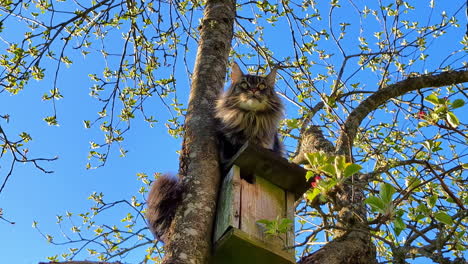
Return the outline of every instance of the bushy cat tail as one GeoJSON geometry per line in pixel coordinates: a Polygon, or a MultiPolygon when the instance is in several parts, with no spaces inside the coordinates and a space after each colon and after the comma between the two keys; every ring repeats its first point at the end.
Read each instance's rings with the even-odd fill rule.
{"type": "Polygon", "coordinates": [[[149,227],[155,238],[166,242],[167,240],[166,234],[174,217],[176,210],[182,198],[183,189],[182,184],[178,177],[165,174],[158,178],[153,184],[148,196],[146,218],[147,218],[149,227]]]}

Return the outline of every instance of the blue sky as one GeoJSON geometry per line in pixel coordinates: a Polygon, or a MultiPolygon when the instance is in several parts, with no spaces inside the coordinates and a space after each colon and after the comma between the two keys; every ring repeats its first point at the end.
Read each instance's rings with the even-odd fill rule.
{"type": "MultiPolygon", "coordinates": [[[[69,68],[63,67],[57,85],[64,97],[56,102],[58,126],[48,126],[42,119],[53,114],[53,106],[51,101],[42,101],[41,97],[51,89],[52,77],[55,64],[49,63],[45,81],[32,81],[25,90],[14,96],[5,92],[0,95],[0,115],[10,115],[10,122],[0,121],[3,129],[12,139],[25,130],[34,139],[28,143],[30,158],[52,158],[58,155],[58,161],[40,163],[45,169],[55,171],[47,175],[29,164],[17,163],[13,173],[0,197],[0,206],[6,219],[16,223],[12,225],[0,220],[0,233],[5,239],[0,239],[0,263],[17,263],[28,264],[46,260],[46,256],[50,256],[65,252],[68,246],[60,247],[48,243],[32,225],[33,221],[37,221],[42,233],[53,235],[57,241],[63,241],[56,216],[71,212],[75,214],[86,212],[94,203],[86,198],[94,192],[103,192],[107,202],[128,199],[135,195],[140,201],[144,198],[137,194],[143,184],[137,180],[136,173],[147,173],[151,178],[154,172],[178,172],[178,156],[176,152],[180,149],[181,141],[170,136],[164,124],[168,111],[161,111],[161,103],[153,103],[153,107],[147,111],[158,117],[161,122],[152,128],[139,117],[132,124],[132,129],[127,133],[124,145],[129,152],[126,157],[121,158],[115,145],[105,166],[95,170],[86,170],[90,141],[102,142],[104,137],[98,126],[87,130],[83,124],[83,120],[94,120],[101,105],[96,104],[97,101],[89,96],[89,87],[94,84],[89,80],[88,74],[94,72],[102,72],[103,61],[100,55],[84,57],[78,55],[73,57],[74,62],[69,68]]],[[[113,214],[105,214],[98,219],[103,223],[118,223],[128,210],[119,207],[113,214]]],[[[10,161],[7,156],[0,160],[0,170],[2,182],[9,168],[10,161]]],[[[7,28],[5,34],[12,38],[20,38],[22,34],[16,34],[15,28],[7,28]]],[[[181,98],[186,102],[186,90],[181,89],[181,98]]],[[[64,230],[70,234],[70,225],[64,225],[64,230]]]]}
{"type": "MultiPolygon", "coordinates": [[[[136,174],[142,172],[151,176],[154,172],[176,172],[178,167],[178,157],[176,153],[180,148],[181,140],[170,137],[164,124],[164,119],[168,115],[155,97],[149,111],[162,121],[151,128],[139,118],[131,122],[132,128],[126,135],[124,145],[129,152],[125,158],[119,158],[115,147],[105,167],[94,170],[85,170],[90,141],[99,141],[104,137],[98,129],[84,129],[83,120],[92,120],[97,117],[98,106],[95,100],[88,95],[91,84],[87,75],[91,72],[101,72],[102,60],[97,57],[90,56],[86,59],[80,56],[76,56],[70,68],[63,67],[58,84],[64,97],[56,103],[60,127],[49,126],[41,119],[52,114],[52,106],[50,102],[43,102],[40,97],[51,88],[51,78],[40,82],[32,81],[26,89],[16,96],[11,96],[6,93],[0,94],[0,115],[10,114],[10,123],[0,120],[2,127],[8,135],[17,135],[23,131],[28,131],[34,140],[28,144],[31,157],[59,157],[58,161],[41,163],[42,166],[55,172],[46,175],[29,164],[18,164],[4,191],[0,195],[0,206],[3,210],[5,218],[16,223],[13,225],[0,221],[0,263],[30,264],[45,261],[45,257],[61,253],[67,247],[60,247],[49,244],[38,231],[32,228],[32,222],[37,221],[42,232],[51,234],[60,239],[60,231],[56,221],[56,215],[62,215],[69,211],[75,213],[87,211],[94,204],[86,198],[93,192],[104,192],[107,201],[127,199],[134,195],[141,199],[137,191],[143,184],[137,180],[136,174]]],[[[283,26],[265,30],[267,42],[278,56],[292,56],[291,51],[283,48],[290,41],[290,37],[277,33],[283,26]]],[[[184,70],[178,77],[178,94],[180,102],[187,103],[188,87],[184,70]]],[[[126,211],[123,207],[103,216],[99,220],[103,222],[117,220],[124,217],[126,211]]],[[[4,177],[10,161],[3,158],[0,162],[0,177],[4,177]]],[[[5,34],[14,39],[23,37],[10,28],[5,34]]],[[[189,66],[193,66],[195,48],[189,52],[189,66]]],[[[294,114],[295,108],[288,103],[289,114],[294,114]]],[[[450,38],[459,42],[459,32],[450,38]]],[[[438,54],[432,53],[430,58],[438,58],[438,54]]],[[[110,47],[111,39],[107,39],[107,43],[110,47]]]]}
{"type": "MultiPolygon", "coordinates": [[[[51,113],[51,105],[41,101],[42,93],[48,90],[46,82],[39,82],[23,93],[16,96],[2,95],[0,99],[1,114],[10,114],[11,118],[9,124],[1,123],[7,134],[15,135],[26,129],[34,140],[29,144],[31,154],[42,157],[59,157],[58,161],[40,164],[55,173],[45,174],[28,164],[18,164],[4,191],[0,194],[0,204],[4,211],[4,217],[17,223],[13,225],[0,222],[0,232],[5,239],[0,240],[0,263],[36,263],[47,256],[56,254],[62,251],[57,247],[50,244],[32,227],[33,220],[38,221],[40,229],[45,233],[59,234],[55,216],[70,211],[76,213],[85,212],[94,204],[86,198],[93,192],[104,192],[108,201],[127,199],[134,195],[143,184],[137,180],[136,173],[143,172],[151,175],[157,171],[176,172],[178,167],[178,156],[175,152],[180,149],[180,141],[169,136],[163,123],[157,125],[153,128],[142,122],[133,122],[133,127],[127,136],[125,145],[130,148],[126,158],[119,158],[115,152],[105,166],[95,170],[85,170],[90,141],[103,138],[99,131],[84,128],[83,121],[97,115],[92,106],[96,102],[89,96],[86,82],[87,76],[76,72],[86,71],[86,65],[78,63],[63,73],[62,83],[64,99],[57,102],[58,115],[60,123],[59,127],[49,126],[41,119],[51,113]]],[[[3,176],[9,164],[3,161],[1,169],[3,176]]],[[[124,214],[117,216],[123,218],[124,214]]]]}

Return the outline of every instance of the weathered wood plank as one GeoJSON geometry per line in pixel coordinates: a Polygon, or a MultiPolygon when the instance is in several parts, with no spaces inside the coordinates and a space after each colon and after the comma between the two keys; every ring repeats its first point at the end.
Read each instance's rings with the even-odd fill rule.
{"type": "MultiPolygon", "coordinates": [[[[285,209],[286,207],[286,216],[287,218],[293,220],[292,225],[290,229],[286,234],[287,244],[289,247],[294,246],[295,242],[295,232],[294,234],[295,228],[295,220],[294,222],[295,216],[295,207],[294,205],[296,200],[294,194],[290,192],[285,192],[286,196],[286,204],[285,209]]],[[[292,248],[288,250],[294,257],[295,254],[295,250],[296,249],[292,248]]]]}
{"type": "Polygon", "coordinates": [[[305,176],[307,171],[299,165],[290,162],[286,159],[268,150],[255,145],[250,144],[246,142],[228,164],[228,167],[234,165],[240,166],[244,172],[251,174],[255,174],[264,178],[278,186],[286,190],[295,194],[295,200],[299,199],[310,187],[310,182],[306,181],[305,176]]]}
{"type": "Polygon", "coordinates": [[[255,184],[248,183],[244,180],[241,180],[241,212],[240,229],[245,232],[258,239],[264,241],[265,245],[270,245],[279,248],[284,248],[289,246],[285,244],[286,240],[286,234],[282,235],[282,237],[268,236],[266,235],[264,226],[256,221],[264,219],[273,220],[286,217],[286,195],[284,190],[261,177],[255,177],[255,184]]]}
{"type": "Polygon", "coordinates": [[[294,256],[285,251],[273,249],[262,241],[236,228],[230,228],[221,238],[220,240],[215,243],[215,252],[213,258],[210,263],[213,264],[248,264],[252,263],[259,264],[291,264],[295,263],[294,256]]]}
{"type": "Polygon", "coordinates": [[[234,165],[224,178],[221,187],[220,195],[217,207],[216,221],[215,224],[214,241],[216,241],[221,238],[221,237],[230,226],[237,228],[239,228],[240,222],[240,193],[241,195],[240,187],[241,189],[240,168],[234,165]]]}

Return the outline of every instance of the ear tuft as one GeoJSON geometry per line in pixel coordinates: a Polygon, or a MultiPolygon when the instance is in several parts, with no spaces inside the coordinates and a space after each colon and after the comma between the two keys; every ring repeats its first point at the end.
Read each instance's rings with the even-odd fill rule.
{"type": "Polygon", "coordinates": [[[232,67],[231,75],[231,79],[233,83],[236,83],[240,81],[242,76],[244,75],[240,68],[236,62],[233,62],[231,67],[232,67]]]}

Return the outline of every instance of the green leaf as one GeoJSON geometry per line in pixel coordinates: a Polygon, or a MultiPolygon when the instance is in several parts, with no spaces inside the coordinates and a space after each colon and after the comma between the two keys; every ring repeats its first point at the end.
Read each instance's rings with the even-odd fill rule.
{"type": "Polygon", "coordinates": [[[415,177],[409,176],[405,178],[406,184],[409,190],[413,190],[412,189],[415,188],[414,191],[416,191],[417,192],[420,188],[418,186],[421,184],[421,180],[415,177]],[[416,187],[418,187],[417,189],[416,187]]]}
{"type": "Polygon", "coordinates": [[[443,105],[440,106],[435,108],[433,113],[438,114],[446,112],[448,110],[447,106],[443,105]]]}
{"type": "Polygon", "coordinates": [[[427,101],[435,105],[441,104],[440,103],[439,99],[436,95],[432,94],[428,96],[424,99],[427,101]]]}
{"type": "Polygon", "coordinates": [[[286,121],[286,125],[287,127],[292,129],[296,129],[300,127],[299,123],[299,119],[289,119],[287,120],[286,121]]]}
{"type": "Polygon", "coordinates": [[[306,159],[308,160],[309,164],[313,166],[314,165],[315,165],[317,158],[318,153],[306,153],[304,154],[306,159]]]}
{"type": "Polygon", "coordinates": [[[425,121],[421,121],[423,122],[419,122],[417,126],[417,128],[420,128],[425,127],[429,125],[429,123],[425,121]]]}
{"type": "Polygon", "coordinates": [[[347,165],[344,171],[344,177],[346,178],[352,176],[354,174],[359,172],[362,168],[360,165],[351,163],[352,164],[347,165]]]}
{"type": "Polygon", "coordinates": [[[342,155],[335,157],[335,162],[334,160],[335,168],[336,172],[340,172],[341,175],[341,172],[344,172],[346,165],[346,158],[342,155]]]}
{"type": "Polygon", "coordinates": [[[446,114],[447,120],[452,127],[456,128],[460,123],[458,119],[453,112],[447,112],[447,116],[446,114]]]}
{"type": "Polygon", "coordinates": [[[441,211],[434,214],[435,219],[438,220],[438,221],[448,225],[452,225],[453,223],[453,219],[446,213],[441,211]]]}
{"type": "Polygon", "coordinates": [[[307,200],[312,201],[316,198],[315,197],[321,193],[320,189],[316,188],[313,189],[306,192],[306,196],[307,200]]]}
{"type": "Polygon", "coordinates": [[[328,106],[332,108],[336,108],[337,106],[336,102],[336,98],[332,97],[326,97],[326,99],[328,106]]]}
{"type": "Polygon", "coordinates": [[[395,192],[395,188],[391,185],[387,183],[385,183],[381,185],[380,190],[380,196],[383,202],[387,205],[391,203],[392,201],[392,197],[395,192]]]}
{"type": "Polygon", "coordinates": [[[433,195],[429,197],[427,202],[429,207],[431,208],[434,207],[435,203],[436,204],[438,197],[437,195],[433,195]]]}
{"type": "Polygon", "coordinates": [[[456,204],[456,202],[452,199],[454,198],[449,197],[445,199],[447,200],[446,201],[450,203],[456,204]]]}
{"type": "Polygon", "coordinates": [[[259,223],[267,225],[271,224],[272,221],[265,219],[260,219],[262,220],[258,220],[257,223],[259,223]]]}
{"type": "Polygon", "coordinates": [[[451,107],[452,105],[452,109],[460,108],[460,107],[464,106],[465,103],[463,99],[457,99],[453,101],[451,107]]]}
{"type": "Polygon", "coordinates": [[[19,135],[26,144],[28,142],[33,139],[31,137],[28,133],[25,132],[23,132],[19,135]]]}
{"type": "Polygon", "coordinates": [[[325,192],[332,189],[334,187],[338,184],[338,182],[336,178],[329,178],[325,180],[320,180],[318,186],[322,188],[322,190],[325,190],[325,192]]]}
{"type": "Polygon", "coordinates": [[[394,229],[396,235],[399,236],[402,230],[406,229],[406,225],[403,221],[401,217],[400,217],[398,218],[397,218],[393,221],[394,229]]]}
{"type": "Polygon", "coordinates": [[[84,120],[83,123],[85,128],[89,129],[91,126],[91,121],[87,120],[84,120]]]}
{"type": "Polygon", "coordinates": [[[468,169],[468,163],[464,163],[463,165],[462,163],[462,168],[464,169],[468,169]]]}
{"type": "Polygon", "coordinates": [[[286,233],[291,226],[293,222],[291,219],[286,218],[282,218],[278,226],[278,229],[280,233],[286,233]]]}
{"type": "Polygon", "coordinates": [[[58,126],[58,122],[57,121],[56,116],[50,116],[46,117],[43,119],[46,123],[47,121],[47,124],[51,126],[53,125],[58,126]]]}
{"type": "Polygon", "coordinates": [[[425,216],[428,216],[429,215],[431,211],[426,205],[427,204],[422,203],[421,204],[420,203],[416,209],[416,211],[420,213],[425,216]]]}
{"type": "Polygon", "coordinates": [[[331,176],[335,176],[336,178],[337,173],[335,169],[335,168],[336,167],[331,164],[327,164],[325,165],[320,167],[320,170],[326,174],[330,175],[331,176]]]}
{"type": "Polygon", "coordinates": [[[385,205],[381,198],[374,196],[369,196],[365,201],[365,203],[369,205],[373,210],[381,213],[385,213],[386,206],[385,205]]]}
{"type": "Polygon", "coordinates": [[[48,234],[45,235],[48,242],[51,243],[53,242],[53,236],[52,236],[48,234]]]}
{"type": "Polygon", "coordinates": [[[292,225],[293,221],[287,218],[281,218],[281,220],[278,216],[276,220],[261,219],[256,222],[265,225],[265,229],[264,233],[266,234],[273,235],[277,235],[282,233],[286,233],[292,225]]]}
{"type": "Polygon", "coordinates": [[[311,171],[307,171],[306,176],[305,176],[307,181],[309,181],[310,178],[314,177],[315,173],[311,171]]]}

